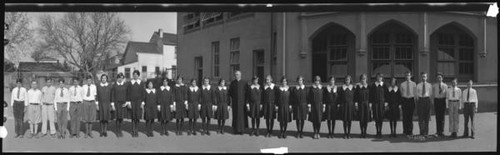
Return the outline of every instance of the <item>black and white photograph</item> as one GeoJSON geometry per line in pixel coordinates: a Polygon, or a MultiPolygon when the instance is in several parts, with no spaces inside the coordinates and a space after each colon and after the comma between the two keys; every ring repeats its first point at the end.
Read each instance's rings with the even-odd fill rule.
{"type": "Polygon", "coordinates": [[[19,3],[11,1],[4,4],[3,120],[0,127],[3,153],[49,153],[271,153],[275,154],[302,153],[485,152],[497,152],[498,92],[498,2],[462,2],[344,3],[70,3],[19,3]]]}

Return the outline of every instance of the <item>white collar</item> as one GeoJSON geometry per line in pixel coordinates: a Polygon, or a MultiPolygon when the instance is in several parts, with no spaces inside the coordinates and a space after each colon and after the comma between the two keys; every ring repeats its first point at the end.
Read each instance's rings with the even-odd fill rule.
{"type": "Polygon", "coordinates": [[[195,92],[199,89],[198,86],[193,87],[191,86],[188,88],[193,92],[195,92]]]}
{"type": "Polygon", "coordinates": [[[131,80],[132,85],[133,84],[137,83],[140,84],[141,82],[141,80],[139,79],[135,80],[131,80]]]}
{"type": "Polygon", "coordinates": [[[57,89],[61,90],[68,89],[65,87],[61,87],[63,88],[59,87],[57,89]]]}
{"type": "Polygon", "coordinates": [[[320,85],[318,86],[313,84],[312,87],[315,88],[321,89],[322,87],[322,85],[320,85]]]}
{"type": "Polygon", "coordinates": [[[146,89],[147,93],[150,93],[152,91],[154,93],[155,93],[155,89],[154,88],[152,89],[146,89]]]}
{"type": "Polygon", "coordinates": [[[219,86],[218,85],[218,89],[221,90],[226,90],[228,88],[225,86],[221,86],[223,87],[219,86]]]}
{"type": "Polygon", "coordinates": [[[259,89],[260,87],[260,85],[253,85],[253,84],[249,87],[252,89],[259,89]]]}
{"type": "Polygon", "coordinates": [[[162,90],[167,89],[167,91],[170,91],[170,88],[167,84],[166,88],[165,86],[161,86],[160,89],[162,90]]]}
{"type": "Polygon", "coordinates": [[[210,85],[206,86],[204,85],[202,86],[203,90],[210,90],[211,86],[210,85]]]}
{"type": "Polygon", "coordinates": [[[177,87],[184,86],[183,82],[182,84],[176,84],[175,86],[177,87]]]}
{"type": "Polygon", "coordinates": [[[272,83],[269,85],[266,84],[264,87],[264,89],[271,88],[269,89],[274,89],[275,84],[273,83],[272,83]]]}
{"type": "Polygon", "coordinates": [[[101,86],[108,86],[108,82],[104,83],[105,84],[100,83],[101,86]]]}
{"type": "Polygon", "coordinates": [[[279,89],[282,91],[288,91],[289,87],[290,86],[283,87],[282,85],[279,89]]]}
{"type": "Polygon", "coordinates": [[[387,90],[391,91],[392,90],[397,91],[398,89],[397,85],[396,87],[395,85],[394,88],[391,86],[387,88],[389,89],[387,90]]]}
{"type": "Polygon", "coordinates": [[[124,79],[121,83],[117,81],[116,84],[120,86],[124,84],[125,83],[124,79]]]}
{"type": "Polygon", "coordinates": [[[336,93],[337,89],[336,90],[337,86],[335,85],[333,85],[333,87],[329,85],[325,86],[327,87],[327,91],[330,92],[333,90],[333,93],[336,93]]]}
{"type": "Polygon", "coordinates": [[[343,90],[350,89],[348,90],[352,90],[353,86],[351,83],[349,86],[348,86],[344,84],[343,87],[342,85],[343,90]]]}
{"type": "Polygon", "coordinates": [[[304,89],[305,87],[305,85],[300,85],[296,86],[296,89],[304,89]]]}
{"type": "Polygon", "coordinates": [[[380,84],[377,80],[375,83],[376,86],[383,86],[383,83],[385,82],[381,81],[380,84]]]}
{"type": "Polygon", "coordinates": [[[357,86],[361,88],[367,88],[368,86],[368,84],[364,85],[363,85],[360,83],[358,83],[357,86]]]}

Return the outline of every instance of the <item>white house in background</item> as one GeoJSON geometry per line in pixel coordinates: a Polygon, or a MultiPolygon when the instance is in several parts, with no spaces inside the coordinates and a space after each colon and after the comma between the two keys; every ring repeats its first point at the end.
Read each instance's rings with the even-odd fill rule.
{"type": "Polygon", "coordinates": [[[123,73],[127,78],[131,78],[134,70],[139,70],[141,73],[141,78],[146,79],[155,77],[155,73],[158,72],[167,71],[167,77],[170,78],[174,77],[176,74],[175,72],[177,63],[176,58],[176,49],[177,39],[175,34],[165,33],[164,34],[161,28],[158,32],[154,32],[149,42],[141,42],[129,41],[125,49],[123,57],[121,61],[121,65],[117,69],[118,73],[123,73]]]}

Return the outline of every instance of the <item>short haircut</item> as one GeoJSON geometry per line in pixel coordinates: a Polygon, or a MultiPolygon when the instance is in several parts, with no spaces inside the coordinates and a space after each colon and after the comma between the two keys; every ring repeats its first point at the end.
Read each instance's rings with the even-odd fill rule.
{"type": "Polygon", "coordinates": [[[52,81],[52,78],[48,78],[47,77],[46,82],[51,81],[52,81]]]}
{"type": "Polygon", "coordinates": [[[259,80],[259,77],[257,76],[253,76],[252,78],[252,82],[256,80],[259,80]]]}
{"type": "Polygon", "coordinates": [[[369,78],[366,76],[368,75],[364,73],[360,75],[359,79],[361,80],[363,76],[367,78],[369,78]]]}
{"type": "Polygon", "coordinates": [[[299,81],[300,79],[304,80],[303,76],[298,76],[296,79],[296,81],[299,81]]]}
{"type": "Polygon", "coordinates": [[[458,81],[458,78],[455,77],[451,80],[454,81],[458,81]]]}
{"type": "Polygon", "coordinates": [[[315,76],[314,77],[313,81],[315,82],[316,81],[320,81],[321,83],[321,77],[317,75],[315,76]]]}
{"type": "Polygon", "coordinates": [[[17,78],[16,83],[22,83],[22,79],[18,79],[17,78]]]}
{"type": "Polygon", "coordinates": [[[73,77],[72,80],[74,81],[75,80],[79,81],[79,78],[77,77],[73,77]]]}
{"type": "Polygon", "coordinates": [[[37,80],[32,80],[31,83],[38,83],[37,80]]]}
{"type": "Polygon", "coordinates": [[[441,72],[437,72],[437,76],[439,76],[443,77],[443,74],[441,72]]]}
{"type": "Polygon", "coordinates": [[[335,77],[333,76],[330,76],[328,79],[330,82],[333,78],[335,81],[335,77]]]}
{"type": "Polygon", "coordinates": [[[425,72],[421,72],[421,75],[425,75],[423,74],[427,75],[427,73],[425,72]]]}
{"type": "Polygon", "coordinates": [[[61,82],[65,83],[65,82],[64,78],[60,78],[58,82],[60,83],[61,82]]]}
{"type": "Polygon", "coordinates": [[[287,81],[288,81],[286,77],[285,76],[281,76],[283,77],[280,79],[280,82],[282,82],[286,80],[287,81]]]}
{"type": "Polygon", "coordinates": [[[411,71],[407,71],[406,70],[405,75],[407,74],[410,74],[411,76],[411,71]]]}
{"type": "Polygon", "coordinates": [[[88,75],[86,78],[88,81],[88,79],[92,79],[92,75],[88,75]]]}
{"type": "Polygon", "coordinates": [[[220,78],[218,82],[219,86],[220,85],[222,81],[226,81],[222,78],[220,78]]]}
{"type": "Polygon", "coordinates": [[[139,70],[135,70],[134,69],[133,74],[138,74],[136,75],[140,76],[140,74],[139,70]]]}
{"type": "Polygon", "coordinates": [[[384,76],[383,73],[376,73],[376,77],[383,77],[384,76]]]}
{"type": "Polygon", "coordinates": [[[118,73],[117,76],[117,78],[124,78],[124,74],[122,73],[118,73]]]}
{"type": "Polygon", "coordinates": [[[101,76],[101,80],[103,77],[106,77],[107,81],[109,78],[107,74],[102,74],[101,76]]]}

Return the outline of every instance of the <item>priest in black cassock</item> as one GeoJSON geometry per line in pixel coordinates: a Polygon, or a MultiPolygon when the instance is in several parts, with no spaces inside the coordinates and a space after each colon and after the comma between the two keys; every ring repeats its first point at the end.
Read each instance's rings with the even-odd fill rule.
{"type": "Polygon", "coordinates": [[[247,81],[241,79],[241,72],[237,70],[234,74],[235,80],[232,81],[229,88],[229,94],[231,98],[231,109],[233,117],[232,116],[232,121],[233,133],[242,135],[246,127],[247,129],[248,127],[248,123],[245,106],[247,100],[246,95],[249,87],[247,81]]]}

